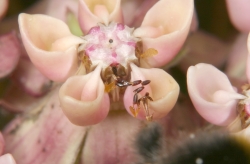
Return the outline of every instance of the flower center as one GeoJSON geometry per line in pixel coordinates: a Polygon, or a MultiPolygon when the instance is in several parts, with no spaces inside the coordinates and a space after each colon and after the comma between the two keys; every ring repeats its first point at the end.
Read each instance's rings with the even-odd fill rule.
{"type": "Polygon", "coordinates": [[[250,124],[250,84],[247,84],[242,86],[243,94],[248,98],[240,100],[237,105],[237,111],[241,120],[241,125],[243,129],[249,126],[250,124]]]}
{"type": "Polygon", "coordinates": [[[109,93],[112,98],[113,102],[119,101],[120,94],[124,94],[126,87],[130,86],[141,85],[136,89],[134,90],[133,103],[130,109],[134,117],[137,117],[140,109],[141,102],[145,111],[146,119],[150,121],[153,119],[153,114],[149,110],[148,101],[153,101],[148,92],[143,97],[139,97],[139,93],[144,89],[144,86],[149,84],[150,80],[141,81],[143,80],[130,81],[130,76],[127,71],[128,71],[129,63],[134,62],[132,63],[140,64],[138,59],[152,56],[158,53],[156,49],[150,48],[143,53],[142,47],[142,43],[139,38],[134,37],[132,34],[133,29],[130,28],[120,23],[115,23],[113,22],[107,26],[100,24],[97,26],[91,28],[87,34],[83,38],[85,42],[79,45],[78,50],[78,57],[81,62],[81,66],[84,65],[86,72],[90,71],[98,65],[101,64],[103,70],[101,74],[103,81],[105,85],[105,92],[109,93]]]}
{"type": "Polygon", "coordinates": [[[119,64],[126,68],[127,68],[127,64],[131,62],[137,61],[137,58],[135,54],[135,48],[136,44],[139,39],[134,37],[132,34],[133,29],[130,28],[120,23],[114,23],[114,22],[107,26],[100,24],[97,26],[91,28],[87,35],[82,38],[87,41],[86,42],[84,46],[85,51],[85,55],[87,55],[91,62],[94,67],[99,64],[102,64],[102,67],[105,68],[111,65],[117,65],[119,64]]]}

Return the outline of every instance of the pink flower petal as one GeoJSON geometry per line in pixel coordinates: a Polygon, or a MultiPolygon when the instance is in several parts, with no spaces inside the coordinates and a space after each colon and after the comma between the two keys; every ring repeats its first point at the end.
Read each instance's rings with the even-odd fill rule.
{"type": "Polygon", "coordinates": [[[211,123],[218,125],[224,126],[229,124],[235,119],[237,115],[236,108],[236,104],[239,98],[244,100],[245,96],[238,94],[230,83],[226,75],[213,66],[208,64],[201,63],[195,66],[191,66],[188,70],[187,75],[187,79],[188,91],[191,99],[196,109],[201,116],[205,119],[211,123]]]}
{"type": "Polygon", "coordinates": [[[248,51],[250,54],[250,32],[248,35],[247,44],[248,51]]]}
{"type": "Polygon", "coordinates": [[[124,164],[133,163],[135,160],[135,156],[136,154],[133,147],[134,137],[138,131],[141,125],[141,122],[131,117],[123,111],[118,112],[114,111],[111,111],[107,118],[102,122],[91,127],[87,138],[84,147],[81,158],[82,164],[124,164]]]}
{"type": "Polygon", "coordinates": [[[33,96],[40,96],[47,92],[48,92],[51,86],[51,81],[39,72],[31,62],[29,59],[23,58],[19,61],[19,63],[16,70],[12,75],[12,79],[27,93],[33,96]]]}
{"type": "Polygon", "coordinates": [[[248,54],[247,59],[246,72],[248,81],[250,84],[250,64],[249,66],[250,60],[250,54],[248,54]]]}
{"type": "Polygon", "coordinates": [[[16,117],[5,129],[3,133],[5,139],[6,147],[5,152],[12,154],[16,161],[20,164],[64,164],[74,163],[80,147],[81,143],[87,129],[71,124],[70,122],[65,116],[60,107],[58,96],[58,88],[53,93],[49,95],[39,102],[37,100],[37,105],[28,112],[23,115],[16,117]]]}
{"type": "Polygon", "coordinates": [[[47,5],[45,13],[50,16],[57,18],[66,22],[68,11],[73,12],[74,15],[77,15],[78,6],[78,2],[73,0],[63,0],[65,1],[58,0],[54,0],[52,1],[48,1],[48,5],[47,5]]]}
{"type": "MultiPolygon", "coordinates": [[[[131,77],[131,81],[138,80],[151,80],[150,84],[145,86],[144,90],[143,91],[139,93],[139,98],[145,95],[146,92],[149,92],[150,97],[152,97],[153,101],[148,101],[149,103],[149,109],[151,114],[153,114],[153,119],[158,119],[164,117],[174,106],[177,100],[179,93],[179,86],[173,78],[167,73],[163,70],[154,68],[150,69],[148,69],[140,68],[131,63],[131,70],[132,68],[131,77]]],[[[130,112],[129,106],[133,106],[133,100],[134,92],[132,91],[141,86],[135,86],[133,87],[128,87],[125,92],[124,97],[124,104],[128,112],[132,115],[131,110],[130,112]]],[[[146,116],[144,110],[143,106],[141,104],[141,109],[138,115],[139,120],[140,119],[145,119],[146,116]]]]}
{"type": "Polygon", "coordinates": [[[3,153],[5,143],[4,145],[4,139],[1,132],[0,133],[0,157],[3,153]]]}
{"type": "Polygon", "coordinates": [[[83,41],[83,40],[71,34],[68,28],[65,23],[61,21],[51,17],[43,15],[36,15],[20,14],[19,19],[19,25],[22,38],[24,45],[29,56],[34,65],[46,76],[50,79],[56,81],[65,81],[67,78],[75,73],[78,67],[77,62],[77,50],[76,46],[83,41]],[[43,27],[46,26],[46,28],[43,27]]]}
{"type": "Polygon", "coordinates": [[[8,5],[8,0],[1,0],[0,3],[0,21],[4,15],[5,11],[6,12],[8,5]]]}
{"type": "Polygon", "coordinates": [[[248,52],[246,66],[246,73],[249,84],[250,82],[250,33],[248,36],[247,44],[248,52]]]}
{"type": "Polygon", "coordinates": [[[174,58],[174,57],[180,49],[184,42],[186,38],[189,31],[190,26],[193,15],[193,9],[194,4],[193,0],[160,0],[149,10],[144,19],[140,28],[139,28],[134,31],[134,36],[142,38],[144,50],[151,48],[157,49],[158,54],[154,56],[149,59],[142,59],[142,67],[159,67],[164,65],[174,58]],[[154,33],[154,35],[151,34],[154,33]]]}
{"type": "Polygon", "coordinates": [[[110,105],[108,93],[104,93],[104,85],[100,76],[101,67],[99,66],[94,70],[95,71],[83,76],[74,76],[68,79],[62,86],[59,92],[60,102],[61,102],[61,106],[65,114],[71,122],[77,125],[85,126],[88,125],[95,124],[103,120],[108,114],[110,105]]]}
{"type": "Polygon", "coordinates": [[[37,102],[37,98],[33,97],[34,96],[29,95],[22,90],[21,89],[21,88],[15,85],[11,84],[9,88],[7,90],[5,94],[1,97],[0,102],[0,106],[4,108],[3,109],[7,110],[11,112],[21,112],[26,111],[30,109],[35,106],[36,106],[37,102]]]}
{"type": "Polygon", "coordinates": [[[245,84],[247,81],[246,73],[247,61],[248,52],[247,45],[247,34],[243,33],[242,33],[238,35],[234,43],[233,44],[231,49],[227,60],[226,71],[225,71],[228,76],[229,77],[231,82],[234,82],[231,80],[232,78],[238,81],[243,81],[245,84]]]}
{"type": "Polygon", "coordinates": [[[0,156],[0,164],[16,164],[16,163],[12,155],[10,154],[6,154],[2,156],[0,156]]]}
{"type": "Polygon", "coordinates": [[[0,36],[0,78],[1,78],[8,75],[9,74],[14,70],[18,62],[20,56],[21,46],[20,48],[20,43],[15,32],[11,32],[2,36],[0,36]]]}
{"type": "Polygon", "coordinates": [[[194,10],[193,15],[190,27],[190,31],[196,31],[198,29],[199,25],[198,18],[197,17],[197,13],[195,9],[194,10]]]}
{"type": "MultiPolygon", "coordinates": [[[[194,132],[203,128],[207,127],[208,123],[200,116],[194,108],[192,103],[188,96],[183,94],[180,94],[177,102],[173,109],[171,110],[167,116],[162,119],[159,120],[162,124],[166,130],[167,140],[172,140],[171,142],[175,141],[178,143],[181,139],[182,140],[184,136],[191,135],[189,136],[194,135],[194,132]]],[[[172,143],[172,144],[176,144],[177,143],[172,143]]]]}
{"type": "Polygon", "coordinates": [[[107,1],[97,0],[94,1],[90,0],[80,0],[79,3],[79,10],[78,17],[81,28],[85,34],[86,33],[91,29],[89,28],[91,28],[97,25],[97,23],[103,23],[107,25],[111,22],[113,21],[115,22],[122,23],[123,21],[122,12],[120,6],[120,0],[105,0],[107,1]]]}
{"type": "Polygon", "coordinates": [[[211,64],[217,67],[221,67],[225,62],[227,58],[229,52],[229,48],[228,44],[225,44],[225,42],[221,40],[217,37],[204,31],[198,30],[194,32],[190,35],[189,35],[185,43],[185,46],[187,53],[181,60],[179,65],[182,69],[185,73],[186,72],[190,65],[195,65],[199,63],[206,63],[211,64]]]}
{"type": "Polygon", "coordinates": [[[130,27],[139,27],[141,24],[143,20],[145,15],[150,8],[157,2],[159,1],[157,0],[135,0],[123,0],[121,3],[123,12],[124,14],[124,24],[125,24],[130,27]]]}
{"type": "Polygon", "coordinates": [[[239,30],[243,32],[249,32],[250,30],[250,16],[249,18],[250,10],[250,1],[248,0],[237,0],[239,1],[231,0],[227,0],[227,5],[230,18],[235,27],[239,30]]]}

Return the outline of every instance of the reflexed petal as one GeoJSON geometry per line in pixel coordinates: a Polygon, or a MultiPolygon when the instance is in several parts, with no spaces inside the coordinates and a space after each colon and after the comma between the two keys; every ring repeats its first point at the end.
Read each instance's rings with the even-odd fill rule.
{"type": "Polygon", "coordinates": [[[139,27],[141,24],[143,20],[145,15],[150,8],[157,2],[159,1],[157,0],[122,0],[121,2],[123,13],[127,13],[123,15],[124,17],[124,24],[125,24],[130,27],[139,27]]]}
{"type": "Polygon", "coordinates": [[[213,35],[203,31],[199,30],[197,30],[190,34],[187,38],[186,43],[185,41],[185,46],[187,53],[181,60],[179,65],[182,69],[185,73],[186,72],[190,65],[195,65],[199,63],[206,63],[211,64],[217,67],[221,67],[225,62],[227,58],[229,52],[229,46],[224,41],[213,35]]]}
{"type": "Polygon", "coordinates": [[[123,22],[122,13],[120,6],[120,0],[112,0],[108,0],[102,1],[104,0],[94,0],[96,1],[90,0],[80,0],[79,3],[79,10],[78,17],[81,28],[85,34],[86,33],[93,27],[98,25],[96,24],[99,23],[103,23],[107,25],[111,22],[113,21],[115,22],[122,23],[123,22]]]}
{"type": "Polygon", "coordinates": [[[95,71],[83,76],[74,76],[68,79],[62,86],[59,92],[60,102],[61,102],[61,106],[65,114],[72,123],[83,126],[95,124],[103,120],[108,114],[110,105],[108,93],[104,93],[104,85],[100,76],[101,67],[99,66],[94,70],[95,71]]]}
{"type": "Polygon", "coordinates": [[[250,83],[250,54],[248,54],[247,58],[246,71],[247,78],[249,83],[250,83]]]}
{"type": "Polygon", "coordinates": [[[16,163],[12,155],[10,154],[7,154],[0,156],[0,163],[3,164],[16,164],[16,163]]]}
{"type": "Polygon", "coordinates": [[[172,110],[171,110],[167,116],[162,119],[159,120],[165,128],[166,130],[168,140],[169,139],[173,138],[175,141],[182,140],[183,136],[194,135],[194,132],[202,128],[207,127],[208,123],[200,116],[194,108],[192,103],[190,99],[187,95],[183,94],[180,93],[178,100],[176,104],[172,110]]]}
{"type": "Polygon", "coordinates": [[[190,29],[190,31],[196,31],[198,29],[199,25],[198,18],[197,19],[197,14],[196,10],[194,10],[191,24],[190,29]]]}
{"type": "Polygon", "coordinates": [[[16,83],[18,85],[27,93],[33,96],[40,96],[48,92],[51,86],[51,81],[39,72],[31,62],[29,59],[25,58],[21,58],[21,60],[20,60],[16,70],[13,72],[12,77],[16,83]]]}
{"type": "Polygon", "coordinates": [[[227,5],[230,18],[235,27],[239,30],[243,32],[249,32],[250,30],[250,16],[249,18],[250,10],[250,1],[248,0],[236,0],[238,1],[232,0],[227,0],[227,5]]]}
{"type": "Polygon", "coordinates": [[[37,106],[28,112],[15,118],[5,129],[3,133],[5,140],[6,147],[5,152],[12,154],[16,161],[20,164],[64,164],[74,163],[81,144],[83,138],[86,131],[86,128],[79,127],[74,125],[67,119],[62,111],[58,98],[58,88],[53,93],[44,98],[39,104],[37,101],[37,106]]]}
{"type": "Polygon", "coordinates": [[[57,0],[52,0],[54,1],[49,1],[48,5],[47,5],[45,13],[50,16],[57,18],[66,22],[68,11],[73,12],[74,15],[77,15],[78,6],[78,2],[75,0],[63,0],[65,1],[57,0]]]}
{"type": "Polygon", "coordinates": [[[118,110],[120,111],[111,111],[107,118],[102,122],[91,127],[90,132],[89,130],[88,136],[85,143],[81,158],[82,164],[125,164],[134,163],[136,154],[133,147],[134,138],[140,127],[141,129],[141,122],[138,120],[131,117],[124,111],[118,110]]]}
{"type": "Polygon", "coordinates": [[[249,83],[250,81],[250,34],[248,34],[247,44],[248,52],[247,60],[246,67],[246,73],[248,80],[249,83]]]}
{"type": "MultiPolygon", "coordinates": [[[[150,84],[146,85],[143,91],[139,93],[139,98],[145,95],[146,92],[149,92],[150,97],[152,97],[153,101],[148,100],[149,104],[149,112],[153,115],[153,119],[158,119],[163,117],[172,109],[176,102],[179,94],[179,86],[173,78],[167,73],[163,70],[154,68],[150,69],[148,69],[140,68],[131,63],[131,70],[132,68],[131,77],[131,81],[138,80],[151,80],[150,84]]],[[[129,106],[133,106],[133,100],[134,92],[132,91],[141,86],[136,86],[132,87],[128,87],[125,92],[124,97],[124,104],[128,112],[132,115],[130,111],[129,106]]],[[[145,119],[145,114],[143,106],[141,104],[141,109],[138,115],[139,120],[140,119],[145,119]]]]}
{"type": "Polygon", "coordinates": [[[246,72],[249,84],[250,82],[250,33],[248,36],[247,45],[248,49],[248,53],[246,67],[246,72]]]}
{"type": "Polygon", "coordinates": [[[7,9],[8,5],[8,0],[1,0],[0,3],[0,20],[2,18],[7,9]]]}
{"type": "Polygon", "coordinates": [[[1,78],[8,75],[10,73],[15,69],[20,57],[21,53],[20,43],[17,37],[16,33],[12,32],[1,36],[0,37],[0,78],[1,78]]]}
{"type": "Polygon", "coordinates": [[[250,34],[249,32],[248,36],[247,45],[249,54],[250,52],[250,34]]]}
{"type": "Polygon", "coordinates": [[[190,26],[193,15],[193,9],[194,4],[193,0],[161,0],[153,6],[148,12],[145,17],[140,28],[139,28],[134,31],[134,36],[142,38],[144,50],[151,48],[157,49],[158,54],[150,58],[142,60],[142,67],[159,67],[164,65],[170,61],[177,53],[179,51],[185,40],[189,31],[190,26]]]}
{"type": "Polygon", "coordinates": [[[229,81],[226,75],[213,66],[208,64],[201,63],[195,66],[191,66],[188,70],[187,75],[187,79],[188,91],[191,99],[196,109],[201,116],[205,119],[211,123],[224,126],[229,124],[235,119],[237,115],[236,108],[236,104],[238,99],[243,99],[246,97],[237,93],[229,81]]]}
{"type": "Polygon", "coordinates": [[[6,93],[2,96],[0,101],[0,105],[2,108],[11,112],[22,112],[30,109],[37,105],[37,98],[34,97],[24,92],[20,87],[13,84],[12,83],[8,89],[7,89],[6,93]]]}
{"type": "Polygon", "coordinates": [[[4,139],[0,131],[0,157],[2,155],[4,148],[4,139]]]}
{"type": "Polygon", "coordinates": [[[246,72],[247,62],[248,51],[247,46],[247,34],[243,33],[242,33],[238,35],[230,51],[229,56],[227,60],[226,74],[230,77],[228,78],[234,78],[240,81],[244,81],[244,83],[247,82],[246,72]]]}
{"type": "Polygon", "coordinates": [[[68,28],[65,23],[61,21],[51,17],[43,15],[36,15],[20,14],[19,19],[19,25],[22,38],[24,45],[29,56],[34,65],[46,76],[50,79],[56,81],[65,81],[67,78],[75,73],[77,69],[77,51],[76,46],[83,41],[79,38],[71,34],[68,28]]]}

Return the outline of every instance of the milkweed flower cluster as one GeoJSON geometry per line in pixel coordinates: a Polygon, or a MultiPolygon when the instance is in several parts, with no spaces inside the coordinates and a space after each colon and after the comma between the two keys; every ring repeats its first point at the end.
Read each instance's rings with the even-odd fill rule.
{"type": "Polygon", "coordinates": [[[79,0],[78,20],[82,31],[85,35],[81,37],[73,35],[65,23],[57,19],[43,15],[38,15],[20,14],[19,19],[20,31],[25,48],[31,60],[38,69],[46,76],[50,79],[56,82],[63,82],[59,94],[61,106],[65,114],[72,123],[84,126],[98,123],[106,117],[110,108],[110,102],[119,100],[120,95],[124,94],[123,101],[128,112],[132,115],[142,119],[153,117],[153,119],[159,119],[166,115],[173,107],[177,99],[179,91],[179,86],[171,76],[161,69],[153,68],[162,66],[169,62],[176,55],[183,43],[188,33],[193,13],[193,0],[188,0],[184,1],[180,0],[173,1],[169,0],[162,0],[156,3],[147,13],[140,27],[136,29],[129,28],[124,23],[119,0],[102,2],[97,1],[96,2],[79,0]],[[139,81],[140,87],[133,86],[125,88],[126,86],[135,85],[135,81],[139,81]],[[161,13],[156,20],[155,16],[160,11],[161,13]],[[138,109],[145,108],[145,112],[138,109]],[[149,108],[151,113],[147,112],[149,108]]]}
{"type": "MultiPolygon", "coordinates": [[[[122,106],[118,105],[119,111],[109,112],[110,108],[117,108],[115,100],[119,102],[123,97],[123,102],[128,112],[136,118],[149,120],[162,118],[171,110],[177,99],[179,92],[179,87],[175,80],[164,71],[154,67],[160,67],[170,62],[181,48],[189,32],[189,28],[193,14],[193,0],[179,0],[175,1],[167,0],[159,1],[146,13],[150,5],[152,5],[157,1],[146,1],[141,14],[146,16],[142,19],[142,15],[137,15],[135,21],[142,22],[139,28],[133,28],[133,18],[129,24],[122,14],[121,1],[87,1],[79,0],[78,20],[83,36],[72,35],[70,26],[66,25],[65,12],[76,8],[75,1],[65,1],[65,5],[69,5],[68,9],[58,6],[59,13],[54,13],[48,9],[49,13],[64,21],[49,16],[38,14],[32,15],[22,13],[19,17],[19,24],[22,41],[32,63],[46,76],[57,83],[62,83],[60,90],[56,89],[49,94],[27,105],[23,102],[17,106],[25,112],[17,117],[4,129],[3,134],[6,144],[5,152],[11,153],[19,163],[29,164],[38,163],[74,163],[80,156],[82,163],[104,163],[108,162],[115,163],[121,161],[128,163],[135,160],[132,148],[127,146],[131,143],[130,137],[135,135],[136,129],[142,122],[123,113],[122,106]],[[160,16],[155,20],[155,15],[160,11],[162,11],[160,16]],[[76,126],[70,123],[69,119],[72,123],[82,126],[76,126]],[[108,146],[110,151],[105,151],[108,146]],[[84,139],[84,145],[81,144],[84,139]]],[[[21,63],[19,59],[18,64],[26,67],[17,67],[11,75],[18,75],[21,80],[24,76],[19,73],[34,70],[28,61],[21,63]]],[[[48,81],[33,74],[34,79],[38,80],[31,83],[48,81]]]]}
{"type": "MultiPolygon", "coordinates": [[[[250,37],[248,34],[248,39],[244,40],[246,37],[241,34],[233,50],[237,52],[233,52],[235,53],[239,57],[233,56],[234,61],[230,61],[231,67],[246,67],[246,75],[247,79],[242,87],[242,91],[240,93],[238,89],[231,84],[228,77],[223,72],[219,70],[215,67],[209,64],[200,63],[194,66],[189,67],[187,74],[187,82],[189,95],[196,109],[201,116],[209,122],[213,124],[221,126],[225,126],[231,132],[238,132],[238,134],[245,136],[249,136],[249,126],[250,120],[249,103],[249,91],[250,73],[249,69],[250,61],[249,55],[250,49],[250,37]],[[237,66],[235,59],[241,58],[247,53],[247,61],[245,58],[243,59],[246,64],[242,64],[237,66]],[[243,51],[248,48],[248,53],[243,51]],[[247,43],[247,48],[243,46],[247,43]]],[[[250,28],[248,19],[250,18],[245,15],[249,11],[250,3],[246,1],[236,2],[231,0],[227,0],[227,6],[229,11],[229,15],[232,21],[236,28],[243,32],[249,32],[250,28]],[[236,12],[239,8],[242,12],[236,12]]],[[[229,67],[228,70],[232,72],[229,67]]]]}
{"type": "MultiPolygon", "coordinates": [[[[0,106],[12,112],[21,112],[5,127],[0,135],[0,163],[15,164],[12,155],[18,163],[23,164],[44,163],[48,164],[91,163],[130,163],[136,161],[132,141],[141,125],[152,120],[163,123],[166,129],[167,140],[178,140],[184,136],[194,137],[194,130],[207,125],[207,121],[212,124],[224,127],[230,132],[249,137],[250,111],[250,70],[249,66],[250,38],[246,42],[247,34],[250,30],[249,17],[250,6],[247,0],[238,1],[232,0],[225,0],[229,16],[234,26],[241,32],[228,59],[225,58],[231,45],[218,39],[210,34],[198,29],[193,0],[70,0],[44,0],[37,3],[32,7],[19,15],[18,22],[20,32],[10,32],[17,23],[10,23],[12,19],[2,21],[0,28],[0,78],[11,82],[0,98],[0,106]],[[184,59],[172,71],[186,70],[191,65],[187,72],[187,84],[190,102],[185,92],[181,93],[177,105],[175,106],[180,90],[179,86],[173,77],[160,67],[168,68],[179,61],[184,55],[184,59]],[[215,67],[226,66],[225,73],[215,67]],[[242,87],[242,92],[237,89],[239,83],[242,87]],[[174,106],[174,111],[167,115],[174,106]],[[231,85],[236,81],[237,87],[231,85]],[[241,82],[248,83],[242,86],[241,82]],[[247,72],[245,77],[243,70],[247,72]],[[192,102],[196,110],[193,110],[192,102]]],[[[0,19],[2,19],[8,5],[8,0],[0,0],[0,19]]],[[[0,90],[3,82],[0,81],[0,90]]]]}

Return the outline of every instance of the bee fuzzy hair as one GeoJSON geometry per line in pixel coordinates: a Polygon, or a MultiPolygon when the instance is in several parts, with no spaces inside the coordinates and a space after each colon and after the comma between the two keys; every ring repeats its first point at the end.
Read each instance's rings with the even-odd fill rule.
{"type": "Polygon", "coordinates": [[[135,144],[136,150],[140,157],[139,162],[137,162],[137,164],[154,163],[159,163],[160,160],[162,160],[165,150],[165,145],[163,131],[162,127],[158,124],[154,122],[150,123],[147,123],[140,131],[136,139],[135,144]]]}
{"type": "Polygon", "coordinates": [[[162,128],[159,124],[155,123],[150,123],[145,128],[140,131],[136,140],[136,145],[138,153],[141,157],[140,161],[136,164],[250,164],[250,146],[249,141],[245,138],[239,136],[235,136],[222,132],[212,132],[206,133],[196,134],[194,138],[186,139],[182,144],[178,146],[171,152],[167,156],[165,146],[169,146],[164,143],[163,131],[162,128]]]}
{"type": "Polygon", "coordinates": [[[248,142],[245,138],[240,137],[236,137],[228,134],[222,134],[218,132],[213,132],[215,133],[201,134],[194,138],[187,141],[183,145],[178,147],[166,160],[165,164],[249,164],[250,146],[248,142]]]}

